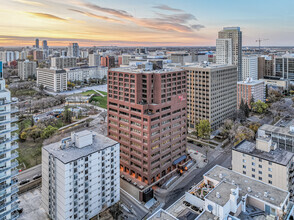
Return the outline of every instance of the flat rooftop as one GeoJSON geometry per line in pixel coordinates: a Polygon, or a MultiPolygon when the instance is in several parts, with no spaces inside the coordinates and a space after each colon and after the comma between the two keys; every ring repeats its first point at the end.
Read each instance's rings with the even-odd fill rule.
{"type": "Polygon", "coordinates": [[[229,201],[231,192],[231,189],[237,189],[237,186],[227,182],[221,182],[204,198],[207,199],[221,206],[223,206],[229,201]],[[218,194],[219,196],[216,195],[218,194]]]}
{"type": "Polygon", "coordinates": [[[167,68],[156,70],[147,70],[134,67],[121,67],[119,68],[114,68],[110,69],[110,71],[114,71],[124,73],[136,73],[134,74],[147,73],[151,74],[154,73],[170,73],[183,71],[183,69],[179,68],[167,68]]]}
{"type": "Polygon", "coordinates": [[[249,155],[263,159],[271,162],[285,166],[289,165],[288,164],[292,159],[294,155],[294,153],[278,148],[269,152],[264,151],[256,149],[256,144],[245,140],[246,141],[243,141],[234,147],[233,150],[243,153],[249,154],[249,155]]]}
{"type": "Polygon", "coordinates": [[[207,212],[209,211],[205,211],[200,214],[202,215],[199,215],[197,220],[215,220],[216,216],[214,214],[207,212]]]}
{"type": "Polygon", "coordinates": [[[146,220],[177,220],[179,219],[175,217],[170,214],[166,211],[162,209],[160,209],[151,216],[146,220]]]}
{"type": "MultiPolygon", "coordinates": [[[[91,133],[94,135],[93,142],[91,145],[80,148],[73,146],[65,147],[63,150],[61,147],[61,142],[52,143],[52,144],[43,147],[44,150],[51,154],[63,163],[65,164],[78,159],[102,150],[115,145],[119,143],[109,138],[94,132],[91,133]]],[[[81,136],[88,135],[90,131],[84,131],[75,133],[81,136]]]]}
{"type": "Polygon", "coordinates": [[[195,63],[191,63],[191,64],[183,66],[183,68],[188,70],[191,69],[218,69],[232,67],[238,68],[237,67],[233,65],[221,64],[208,63],[208,64],[195,63]]]}
{"type": "Polygon", "coordinates": [[[283,134],[281,135],[286,135],[294,137],[294,133],[292,132],[290,132],[290,126],[293,125],[294,125],[294,120],[290,121],[291,122],[281,124],[278,126],[266,124],[263,125],[258,129],[268,131],[274,133],[283,134]]]}
{"type": "Polygon", "coordinates": [[[265,81],[257,80],[252,80],[250,81],[238,81],[237,84],[244,85],[254,85],[263,84],[264,82],[265,81]]]}
{"type": "Polygon", "coordinates": [[[289,192],[283,190],[262,182],[246,176],[237,172],[228,169],[217,165],[204,174],[204,177],[210,178],[219,182],[226,181],[224,182],[231,183],[239,187],[239,197],[241,198],[246,195],[263,201],[277,207],[281,208],[289,197],[289,192]],[[267,192],[267,195],[264,193],[267,192]]]}

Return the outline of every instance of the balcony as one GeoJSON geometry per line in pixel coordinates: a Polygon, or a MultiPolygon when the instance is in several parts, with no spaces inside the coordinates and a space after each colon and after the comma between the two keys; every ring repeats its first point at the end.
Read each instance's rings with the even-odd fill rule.
{"type": "Polygon", "coordinates": [[[18,136],[19,135],[12,135],[11,138],[8,138],[1,141],[0,144],[1,145],[7,144],[7,143],[15,141],[19,139],[18,136]]]}
{"type": "Polygon", "coordinates": [[[11,123],[17,122],[19,119],[16,115],[15,117],[13,117],[8,120],[6,120],[0,121],[0,125],[11,123]]]}
{"type": "Polygon", "coordinates": [[[7,110],[5,109],[4,111],[0,111],[0,115],[13,114],[19,112],[19,108],[18,107],[14,107],[9,110],[7,110]]]}
{"type": "Polygon", "coordinates": [[[13,203],[18,200],[18,196],[13,196],[15,197],[11,198],[11,201],[4,203],[3,202],[0,206],[0,210],[13,203]]]}
{"type": "Polygon", "coordinates": [[[2,213],[1,215],[0,213],[0,218],[1,220],[5,218],[3,217],[6,217],[8,214],[13,212],[17,210],[18,208],[18,204],[13,204],[15,205],[12,205],[11,209],[2,213]]]}
{"type": "Polygon", "coordinates": [[[0,186],[0,191],[4,190],[8,188],[10,188],[18,183],[17,179],[13,179],[13,181],[12,179],[10,184],[4,184],[0,186]]]}
{"type": "Polygon", "coordinates": [[[19,155],[18,152],[14,152],[14,154],[13,152],[9,158],[6,158],[8,157],[2,158],[0,159],[0,163],[3,162],[10,160],[16,159],[19,155]]]}
{"type": "Polygon", "coordinates": [[[0,155],[4,154],[5,153],[10,151],[15,150],[18,148],[18,144],[16,143],[13,144],[9,147],[0,147],[0,155]]]}
{"type": "Polygon", "coordinates": [[[5,134],[11,132],[13,132],[17,130],[18,130],[18,125],[13,125],[15,126],[11,126],[11,128],[3,130],[0,131],[1,136],[3,134],[5,134]]]}

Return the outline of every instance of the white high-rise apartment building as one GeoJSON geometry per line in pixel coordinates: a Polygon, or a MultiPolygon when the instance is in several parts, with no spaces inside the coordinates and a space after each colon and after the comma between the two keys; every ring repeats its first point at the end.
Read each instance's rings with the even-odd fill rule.
{"type": "Polygon", "coordinates": [[[30,77],[36,77],[37,73],[37,66],[36,62],[27,60],[23,61],[19,61],[18,64],[18,75],[22,80],[26,80],[30,77]]]}
{"type": "Polygon", "coordinates": [[[8,219],[12,220],[17,219],[18,215],[17,208],[18,210],[18,206],[17,199],[18,201],[17,193],[18,191],[16,175],[18,174],[18,168],[17,170],[18,163],[16,159],[18,157],[18,153],[15,150],[19,147],[16,141],[19,137],[15,134],[13,134],[19,127],[15,124],[19,119],[15,116],[11,115],[17,113],[17,108],[11,105],[16,102],[11,98],[10,90],[9,92],[5,87],[5,81],[2,75],[2,62],[0,62],[0,103],[0,219],[8,219]]]}
{"type": "Polygon", "coordinates": [[[79,57],[80,55],[79,47],[78,43],[70,43],[68,47],[68,49],[67,56],[70,57],[79,57]]]}
{"type": "Polygon", "coordinates": [[[249,77],[250,78],[253,80],[257,80],[258,78],[258,57],[256,56],[245,56],[243,57],[242,58],[242,81],[246,81],[249,77]]]}
{"type": "Polygon", "coordinates": [[[27,51],[21,51],[20,54],[19,59],[22,60],[26,60],[28,55],[27,51]]]}
{"type": "Polygon", "coordinates": [[[93,53],[95,54],[89,54],[89,66],[100,66],[100,59],[101,59],[99,54],[93,53]]]}
{"type": "Polygon", "coordinates": [[[107,67],[89,66],[91,67],[85,66],[87,67],[83,67],[67,68],[65,69],[67,73],[67,80],[70,81],[74,82],[75,81],[82,81],[92,79],[102,79],[105,77],[107,77],[108,68],[107,67]]]}
{"type": "Polygon", "coordinates": [[[68,90],[67,89],[67,74],[65,70],[48,69],[44,68],[39,68],[41,69],[37,69],[37,84],[38,86],[43,85],[45,89],[56,92],[60,92],[68,90]]]}
{"type": "Polygon", "coordinates": [[[51,144],[43,147],[42,152],[42,205],[51,219],[61,220],[84,219],[91,219],[105,209],[117,203],[120,199],[120,172],[119,168],[120,160],[120,147],[119,143],[97,133],[88,131],[83,131],[76,133],[72,133],[70,137],[64,139],[60,142],[51,144]]]}
{"type": "Polygon", "coordinates": [[[216,63],[219,64],[225,64],[232,65],[233,63],[232,45],[232,39],[217,39],[216,42],[216,63]]]}
{"type": "MultiPolygon", "coordinates": [[[[238,72],[238,81],[241,81],[242,79],[242,32],[240,31],[240,27],[224,27],[223,30],[218,33],[218,39],[231,39],[232,41],[232,64],[237,66],[238,72]]],[[[223,42],[222,46],[216,47],[216,53],[223,57],[226,57],[226,50],[222,48],[225,48],[225,43],[223,42]]],[[[226,63],[229,64],[231,63],[226,63]]]]}

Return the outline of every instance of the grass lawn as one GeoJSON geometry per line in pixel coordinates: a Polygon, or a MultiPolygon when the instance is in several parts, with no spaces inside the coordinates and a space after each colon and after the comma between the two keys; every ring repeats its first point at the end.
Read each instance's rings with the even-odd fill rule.
{"type": "Polygon", "coordinates": [[[19,142],[19,148],[16,150],[19,152],[19,156],[17,159],[19,162],[19,168],[22,169],[26,168],[27,169],[31,167],[35,166],[41,163],[41,152],[43,140],[41,139],[39,139],[35,142],[31,141],[19,142]]]}
{"type": "MultiPolygon", "coordinates": [[[[107,92],[99,91],[101,93],[106,96],[104,97],[100,96],[96,96],[91,99],[91,103],[94,104],[94,102],[98,102],[100,103],[96,105],[99,106],[99,107],[107,109],[107,92]]],[[[80,95],[88,96],[94,94],[98,94],[93,90],[89,90],[79,94],[80,95]]]]}
{"type": "MultiPolygon", "coordinates": [[[[94,94],[98,94],[93,90],[89,90],[84,92],[78,94],[78,95],[88,96],[94,94]]],[[[107,92],[105,92],[97,90],[98,91],[104,95],[107,95],[107,92]]],[[[77,95],[77,94],[73,94],[73,95],[77,95]]]]}
{"type": "MultiPolygon", "coordinates": [[[[99,102],[100,103],[96,105],[99,106],[99,107],[107,109],[107,96],[104,97],[100,96],[96,96],[92,98],[91,102],[99,102]]],[[[91,103],[93,104],[95,103],[91,103]]]]}
{"type": "Polygon", "coordinates": [[[37,94],[37,92],[35,90],[31,89],[22,89],[20,90],[13,90],[12,92],[12,96],[16,97],[23,96],[33,96],[37,94]]]}

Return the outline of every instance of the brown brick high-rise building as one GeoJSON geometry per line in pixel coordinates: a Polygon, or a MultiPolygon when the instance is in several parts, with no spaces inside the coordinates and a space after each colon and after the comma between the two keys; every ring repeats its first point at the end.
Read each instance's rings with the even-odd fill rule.
{"type": "Polygon", "coordinates": [[[122,68],[109,69],[108,76],[108,136],[121,144],[120,153],[120,166],[121,172],[128,174],[146,184],[150,184],[162,177],[172,170],[176,168],[176,165],[182,162],[186,159],[186,136],[187,132],[186,109],[186,72],[180,69],[148,71],[142,69],[122,68]]]}
{"type": "Polygon", "coordinates": [[[106,67],[111,68],[115,67],[115,57],[111,56],[107,56],[105,57],[101,57],[101,66],[102,66],[106,67]]]}

